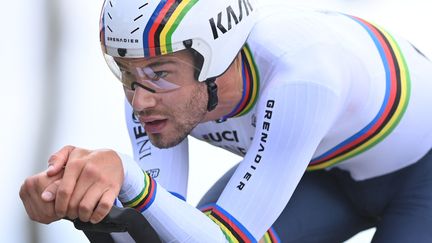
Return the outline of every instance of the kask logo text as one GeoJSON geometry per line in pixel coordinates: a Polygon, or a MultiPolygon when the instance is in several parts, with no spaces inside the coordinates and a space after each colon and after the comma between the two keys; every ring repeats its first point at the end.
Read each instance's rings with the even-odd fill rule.
{"type": "Polygon", "coordinates": [[[249,0],[238,0],[238,9],[237,14],[233,9],[231,5],[226,8],[225,15],[223,11],[219,12],[216,18],[216,23],[214,18],[210,18],[209,21],[212,31],[214,39],[218,39],[219,35],[218,29],[223,35],[227,32],[232,29],[232,20],[236,25],[241,22],[245,13],[247,17],[253,10],[253,8],[249,0]]]}

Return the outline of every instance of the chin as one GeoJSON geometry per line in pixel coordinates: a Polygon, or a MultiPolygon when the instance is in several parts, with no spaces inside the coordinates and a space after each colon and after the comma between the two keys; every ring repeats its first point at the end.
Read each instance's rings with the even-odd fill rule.
{"type": "Polygon", "coordinates": [[[161,134],[148,134],[151,144],[160,149],[164,149],[173,147],[177,145],[183,141],[186,136],[182,138],[173,139],[169,139],[165,137],[161,134]]]}

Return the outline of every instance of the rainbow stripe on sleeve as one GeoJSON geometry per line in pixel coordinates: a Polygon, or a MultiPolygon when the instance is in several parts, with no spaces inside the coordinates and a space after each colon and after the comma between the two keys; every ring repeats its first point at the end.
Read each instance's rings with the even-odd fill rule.
{"type": "Polygon", "coordinates": [[[143,32],[143,42],[144,56],[147,57],[170,53],[173,51],[172,46],[172,36],[179,24],[186,14],[198,0],[162,0],[158,5],[152,14],[143,32]]]}
{"type": "Polygon", "coordinates": [[[386,89],[384,99],[380,109],[372,121],[359,131],[333,148],[313,159],[308,166],[308,170],[316,170],[328,167],[353,157],[371,148],[380,142],[392,132],[403,116],[406,110],[410,97],[410,77],[407,65],[403,55],[396,41],[391,35],[381,28],[356,17],[348,16],[359,24],[367,31],[374,42],[379,52],[386,74],[386,89]]]}
{"type": "Polygon", "coordinates": [[[140,212],[142,212],[148,208],[153,202],[154,201],[157,190],[157,184],[152,177],[150,177],[146,172],[142,172],[144,173],[144,183],[145,187],[143,189],[140,194],[130,201],[122,204],[126,207],[128,207],[133,208],[140,212]]]}
{"type": "MultiPolygon", "coordinates": [[[[215,204],[210,204],[212,205],[205,206],[200,209],[205,214],[217,224],[221,229],[230,243],[244,243],[257,242],[247,229],[231,215],[220,207],[215,204]]],[[[281,242],[275,231],[271,228],[264,236],[263,239],[268,243],[276,243],[281,242]]]]}
{"type": "Polygon", "coordinates": [[[268,231],[264,234],[263,239],[265,243],[280,243],[281,241],[275,230],[274,230],[272,226],[268,231]]]}

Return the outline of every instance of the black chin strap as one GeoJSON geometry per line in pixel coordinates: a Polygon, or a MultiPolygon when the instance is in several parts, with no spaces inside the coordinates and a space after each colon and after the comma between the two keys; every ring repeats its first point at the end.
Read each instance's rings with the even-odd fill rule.
{"type": "Polygon", "coordinates": [[[207,86],[208,95],[208,99],[207,110],[210,111],[211,111],[217,106],[218,102],[217,89],[218,89],[216,84],[215,82],[215,78],[210,78],[209,80],[208,78],[205,82],[207,86]]]}

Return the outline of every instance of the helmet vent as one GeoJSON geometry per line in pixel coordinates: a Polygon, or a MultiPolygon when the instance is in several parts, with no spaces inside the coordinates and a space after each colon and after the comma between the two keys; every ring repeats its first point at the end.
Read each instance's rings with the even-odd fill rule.
{"type": "MultiPolygon", "coordinates": [[[[113,19],[110,13],[108,12],[107,14],[110,19],[112,20],[113,19]]],[[[108,28],[110,32],[113,32],[109,25],[107,25],[107,29],[108,28]]],[[[111,9],[113,6],[112,2],[110,0],[109,2],[111,9]]]]}
{"type": "MultiPolygon", "coordinates": [[[[107,28],[111,31],[109,32],[113,32],[109,25],[107,25],[107,28]]],[[[112,21],[112,17],[109,12],[107,14],[112,21]]]]}
{"type": "Polygon", "coordinates": [[[132,34],[138,30],[139,30],[139,27],[138,27],[132,31],[131,34],[132,34]]]}
{"type": "Polygon", "coordinates": [[[134,21],[135,21],[142,17],[143,15],[141,13],[141,15],[135,18],[134,21]]]}
{"type": "Polygon", "coordinates": [[[145,4],[139,7],[138,9],[140,9],[146,6],[147,5],[149,4],[147,3],[145,3],[145,4]]]}

